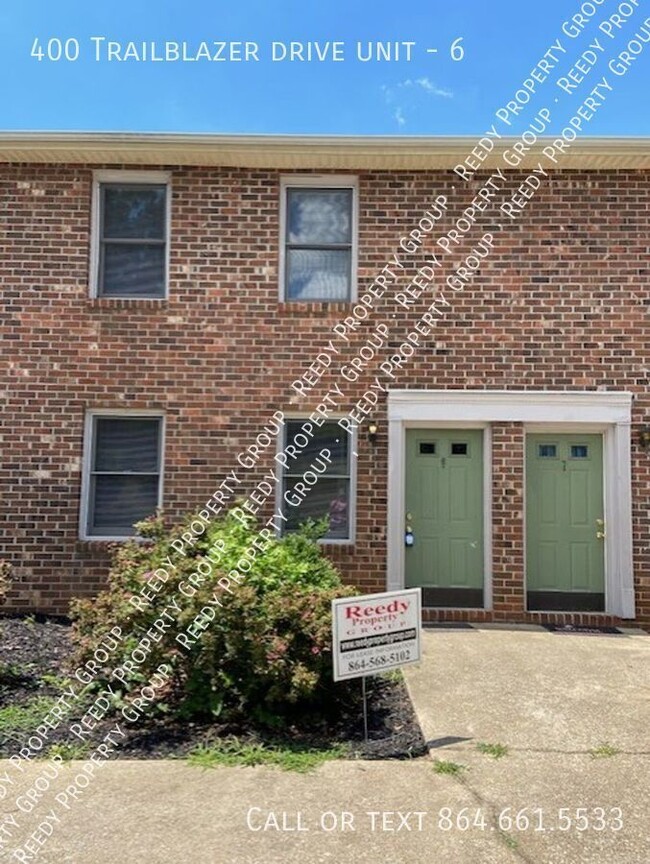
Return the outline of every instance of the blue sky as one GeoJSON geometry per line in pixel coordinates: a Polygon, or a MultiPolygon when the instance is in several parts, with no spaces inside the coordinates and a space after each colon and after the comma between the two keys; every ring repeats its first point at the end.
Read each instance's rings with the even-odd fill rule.
{"type": "MultiPolygon", "coordinates": [[[[93,130],[248,133],[371,134],[422,135],[480,133],[493,122],[494,110],[507,100],[560,32],[562,23],[580,10],[581,0],[517,0],[393,0],[328,0],[327,4],[306,0],[109,0],[5,0],[0,12],[0,75],[6,86],[0,125],[3,130],[93,130]],[[96,62],[92,35],[120,42],[186,40],[192,47],[201,41],[249,40],[260,44],[260,62],[243,63],[174,63],[96,62]],[[344,41],[345,62],[271,62],[270,42],[323,42],[344,41]],[[416,41],[412,61],[358,63],[356,43],[372,41],[416,41]],[[81,57],[75,62],[38,61],[30,55],[35,37],[45,46],[52,37],[78,39],[81,57]],[[454,63],[449,56],[450,44],[461,36],[466,58],[454,63]],[[426,54],[426,47],[438,48],[438,54],[426,54]]],[[[616,89],[589,126],[589,135],[650,135],[650,44],[625,77],[616,78],[616,89]]],[[[580,94],[561,94],[553,80],[547,81],[537,106],[561,96],[557,116],[568,117],[606,70],[608,58],[617,54],[649,15],[641,8],[614,41],[601,37],[607,52],[581,86],[580,94]]],[[[598,32],[597,21],[616,10],[618,2],[606,0],[597,17],[579,38],[561,37],[575,59],[598,32]]]]}

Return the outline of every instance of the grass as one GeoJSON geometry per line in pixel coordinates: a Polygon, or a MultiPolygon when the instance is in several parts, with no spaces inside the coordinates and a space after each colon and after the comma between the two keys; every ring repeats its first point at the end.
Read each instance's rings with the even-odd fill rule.
{"type": "Polygon", "coordinates": [[[72,683],[71,678],[63,677],[53,674],[41,674],[40,678],[41,684],[52,688],[59,691],[63,691],[68,686],[72,683]]]}
{"type": "Polygon", "coordinates": [[[42,719],[56,703],[56,700],[49,697],[40,696],[30,701],[20,705],[11,705],[0,709],[0,735],[11,736],[16,733],[28,731],[40,724],[42,719]]]}
{"type": "Polygon", "coordinates": [[[326,749],[318,749],[295,745],[273,745],[260,742],[244,742],[232,736],[212,745],[200,745],[188,754],[188,763],[203,768],[268,765],[278,767],[284,770],[305,773],[313,770],[324,762],[345,757],[348,751],[343,745],[336,745],[326,749]]]}
{"type": "Polygon", "coordinates": [[[435,773],[442,775],[460,776],[463,772],[467,770],[467,766],[462,764],[444,760],[435,760],[433,768],[435,773]]]}
{"type": "Polygon", "coordinates": [[[0,686],[14,687],[32,681],[33,677],[34,664],[30,664],[23,666],[16,664],[8,664],[0,663],[0,686]]]}
{"type": "Polygon", "coordinates": [[[609,758],[619,754],[619,750],[606,742],[589,751],[593,759],[602,758],[609,758]]]}
{"type": "Polygon", "coordinates": [[[391,682],[400,683],[404,680],[402,670],[398,668],[394,669],[387,670],[381,673],[380,677],[391,682]]]}
{"type": "Polygon", "coordinates": [[[499,759],[507,755],[509,751],[507,746],[497,743],[493,744],[480,742],[475,746],[480,753],[490,756],[495,759],[499,759]]]}
{"type": "Polygon", "coordinates": [[[507,847],[514,850],[519,846],[518,842],[516,838],[506,832],[499,829],[499,834],[507,847]]]}
{"type": "Polygon", "coordinates": [[[64,762],[81,759],[85,757],[89,750],[89,743],[59,743],[51,745],[48,750],[45,758],[51,758],[59,755],[64,762]]]}

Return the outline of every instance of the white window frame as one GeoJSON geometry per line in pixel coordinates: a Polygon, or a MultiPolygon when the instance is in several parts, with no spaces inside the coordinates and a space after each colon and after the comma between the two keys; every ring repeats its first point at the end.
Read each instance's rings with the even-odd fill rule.
{"type": "MultiPolygon", "coordinates": [[[[357,429],[348,432],[340,426],[342,434],[348,437],[350,499],[349,504],[349,536],[345,538],[322,538],[317,542],[324,545],[351,546],[356,542],[357,461],[357,429]]],[[[285,421],[277,436],[276,449],[276,455],[283,451],[286,433],[287,422],[308,422],[310,416],[303,413],[290,413],[285,415],[285,421]]],[[[276,514],[280,509],[284,515],[287,506],[284,502],[282,492],[285,468],[276,460],[278,467],[275,500],[275,508],[276,514]]],[[[329,416],[323,425],[327,423],[335,423],[346,415],[341,414],[334,416],[329,416]]],[[[282,536],[284,523],[280,520],[280,524],[275,525],[277,537],[282,536]]]]}
{"type": "Polygon", "coordinates": [[[164,412],[157,410],[141,409],[98,409],[88,410],[85,415],[79,523],[79,536],[82,541],[106,543],[104,542],[125,541],[138,539],[136,535],[105,535],[89,534],[87,529],[90,501],[90,497],[94,423],[96,418],[153,419],[160,419],[158,500],[157,507],[162,507],[163,496],[166,420],[164,412]]]}
{"type": "Polygon", "coordinates": [[[169,286],[171,232],[171,172],[155,171],[109,170],[95,170],[93,174],[91,232],[90,263],[90,298],[95,299],[135,301],[140,300],[156,300],[163,301],[168,299],[169,286]],[[166,185],[165,242],[165,272],[163,296],[147,295],[120,296],[120,297],[99,295],[100,238],[101,224],[101,187],[105,184],[166,185]]]}
{"type": "Polygon", "coordinates": [[[355,303],[358,295],[358,257],[359,223],[359,190],[358,177],[349,175],[315,174],[306,175],[283,175],[280,179],[280,231],[279,254],[279,303],[355,303]],[[339,188],[352,190],[351,265],[350,298],[329,300],[325,299],[303,300],[290,298],[286,295],[285,284],[286,267],[287,191],[291,188],[339,188]]]}

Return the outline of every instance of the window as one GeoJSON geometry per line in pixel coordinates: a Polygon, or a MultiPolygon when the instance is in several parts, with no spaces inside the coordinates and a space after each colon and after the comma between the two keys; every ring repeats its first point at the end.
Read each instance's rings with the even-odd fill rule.
{"type": "Polygon", "coordinates": [[[357,188],[355,178],[327,176],[287,177],[281,183],[281,214],[280,299],[284,301],[351,301],[356,297],[357,221],[357,188]]]}
{"type": "Polygon", "coordinates": [[[538,453],[539,457],[546,458],[557,458],[557,446],[554,444],[538,444],[538,453]]]}
{"type": "Polygon", "coordinates": [[[469,455],[469,450],[467,442],[451,442],[451,456],[465,456],[469,455]]]}
{"type": "Polygon", "coordinates": [[[571,458],[588,458],[588,445],[571,445],[570,452],[571,458]]]}
{"type": "Polygon", "coordinates": [[[134,523],[153,514],[161,502],[162,417],[118,414],[94,414],[89,416],[87,426],[85,470],[82,487],[81,537],[85,539],[122,539],[135,534],[134,523]]]}
{"type": "Polygon", "coordinates": [[[436,455],[436,442],[419,442],[419,451],[420,455],[436,455]]]}
{"type": "Polygon", "coordinates": [[[283,447],[293,443],[298,453],[297,458],[289,460],[288,465],[282,472],[280,487],[281,497],[280,505],[287,522],[283,523],[285,531],[295,531],[304,520],[327,517],[329,521],[329,531],[324,539],[331,540],[348,541],[352,539],[354,496],[351,463],[352,438],[335,422],[327,422],[317,429],[304,448],[304,436],[301,432],[304,420],[287,420],[284,427],[283,447]],[[329,459],[323,459],[320,455],[325,448],[329,451],[329,459]]]}
{"type": "Polygon", "coordinates": [[[92,296],[122,298],[165,298],[167,291],[169,215],[169,175],[158,172],[96,172],[94,194],[93,273],[92,296]]]}

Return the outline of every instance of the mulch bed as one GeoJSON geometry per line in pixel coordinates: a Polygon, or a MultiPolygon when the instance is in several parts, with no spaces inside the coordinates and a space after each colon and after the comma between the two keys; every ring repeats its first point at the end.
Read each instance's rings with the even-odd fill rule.
{"type": "MultiPolygon", "coordinates": [[[[347,744],[357,759],[405,759],[426,756],[427,749],[404,683],[395,676],[367,678],[369,741],[365,741],[360,704],[339,716],[327,726],[309,730],[290,729],[275,737],[254,728],[216,723],[210,724],[190,723],[173,718],[121,725],[128,737],[118,750],[123,757],[134,759],[182,758],[200,744],[210,744],[230,735],[273,743],[289,743],[313,747],[325,747],[335,742],[347,744]]],[[[65,664],[71,653],[70,626],[55,621],[24,618],[0,618],[0,709],[9,706],[24,706],[40,697],[57,697],[60,693],[49,676],[66,677],[65,664]]],[[[0,728],[0,758],[5,758],[15,752],[30,734],[0,728]]],[[[50,744],[79,743],[68,731],[69,724],[80,718],[71,716],[60,728],[51,731],[50,744]]],[[[113,724],[110,716],[97,727],[92,740],[94,747],[113,724]]]]}

